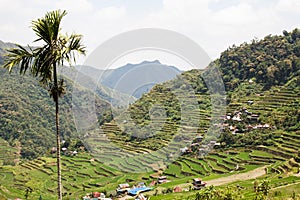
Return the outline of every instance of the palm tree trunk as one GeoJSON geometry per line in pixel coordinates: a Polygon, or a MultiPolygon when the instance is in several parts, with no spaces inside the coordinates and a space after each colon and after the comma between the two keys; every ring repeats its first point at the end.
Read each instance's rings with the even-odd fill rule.
{"type": "Polygon", "coordinates": [[[58,188],[57,193],[58,191],[58,200],[62,200],[62,192],[61,173],[61,156],[60,158],[61,153],[60,142],[59,123],[59,105],[58,98],[59,100],[58,91],[58,85],[57,76],[56,65],[55,63],[53,68],[54,74],[53,72],[54,80],[54,84],[55,90],[54,94],[55,108],[56,128],[56,132],[57,158],[57,174],[58,188]]]}
{"type": "Polygon", "coordinates": [[[58,199],[61,200],[62,200],[62,191],[61,174],[61,167],[60,148],[60,142],[59,125],[59,113],[58,102],[59,101],[55,102],[56,106],[56,134],[57,150],[57,164],[58,186],[58,199]]]}

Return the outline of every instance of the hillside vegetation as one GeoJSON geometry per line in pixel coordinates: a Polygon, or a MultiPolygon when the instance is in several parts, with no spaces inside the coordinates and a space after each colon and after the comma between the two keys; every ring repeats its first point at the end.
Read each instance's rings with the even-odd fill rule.
{"type": "Polygon", "coordinates": [[[264,39],[260,40],[253,39],[251,44],[245,43],[237,47],[234,45],[221,53],[220,59],[217,59],[216,64],[220,66],[220,69],[223,75],[223,79],[228,90],[232,90],[238,86],[242,81],[253,79],[254,82],[262,84],[266,88],[279,85],[283,85],[295,78],[295,84],[299,85],[300,55],[300,29],[295,29],[291,32],[283,31],[283,35],[275,36],[268,35],[264,39]]]}
{"type": "MultiPolygon", "coordinates": [[[[54,136],[55,130],[55,111],[55,107],[52,100],[49,96],[48,91],[38,84],[35,79],[28,75],[21,76],[15,69],[10,75],[6,69],[0,68],[0,75],[1,79],[0,86],[0,137],[8,142],[11,147],[19,148],[21,158],[31,159],[46,154],[55,144],[54,136]]],[[[60,122],[62,139],[66,140],[72,140],[73,143],[80,142],[81,135],[78,134],[74,123],[72,108],[72,80],[66,79],[67,93],[60,101],[61,109],[61,117],[60,122]]],[[[104,120],[103,116],[110,107],[108,103],[96,96],[95,105],[98,115],[99,123],[104,120]]],[[[75,102],[84,102],[84,98],[89,94],[89,90],[79,86],[76,86],[81,94],[79,98],[83,98],[75,102]]]]}
{"type": "MultiPolygon", "coordinates": [[[[267,124],[273,128],[285,131],[294,131],[299,130],[300,126],[299,96],[300,74],[300,55],[299,51],[300,43],[300,31],[296,29],[289,33],[285,31],[283,36],[267,36],[261,40],[253,40],[250,44],[245,43],[237,47],[234,46],[221,53],[221,57],[212,63],[218,66],[221,72],[227,93],[227,113],[233,114],[244,109],[253,114],[259,115],[258,122],[250,122],[249,118],[240,123],[235,124],[244,129],[250,123],[254,123],[267,124]]],[[[129,107],[128,111],[115,119],[117,123],[113,121],[109,124],[104,125],[103,128],[112,139],[118,143],[124,143],[126,140],[126,146],[139,147],[156,150],[168,144],[174,134],[179,132],[186,128],[198,128],[194,135],[204,135],[209,127],[212,117],[211,96],[201,70],[193,70],[183,73],[173,80],[163,84],[156,85],[149,93],[144,95],[129,107]],[[146,127],[145,131],[149,134],[151,128],[156,131],[140,141],[134,129],[137,125],[141,127],[146,127]],[[194,119],[197,123],[185,128],[181,112],[184,110],[189,110],[189,118],[194,119]],[[150,116],[153,111],[153,107],[162,109],[165,116],[160,116],[162,112],[152,118],[150,116]],[[159,131],[148,125],[156,122],[164,125],[159,131]],[[198,106],[191,109],[187,109],[194,101],[198,101],[198,106]],[[191,96],[186,92],[191,90],[195,93],[191,96]],[[120,119],[128,119],[124,125],[120,119]],[[186,102],[179,102],[183,97],[186,102]],[[124,117],[125,114],[130,117],[124,117]],[[118,140],[121,136],[122,140],[118,140]]],[[[252,131],[249,135],[254,135],[258,132],[252,131]]],[[[244,137],[244,135],[236,137],[244,137]]],[[[246,119],[247,116],[242,116],[246,119]]]]}
{"type": "MultiPolygon", "coordinates": [[[[267,36],[261,40],[257,40],[237,46],[233,46],[222,52],[220,57],[209,66],[208,71],[214,64],[219,67],[226,89],[226,99],[220,94],[211,94],[205,81],[207,71],[193,70],[182,73],[172,80],[155,86],[152,90],[130,105],[129,109],[109,121],[105,121],[101,126],[89,131],[84,140],[92,146],[92,154],[80,154],[76,157],[64,157],[64,188],[65,196],[73,199],[95,190],[106,191],[112,195],[118,183],[127,182],[132,185],[139,181],[145,181],[148,185],[160,175],[165,175],[172,181],[156,187],[157,191],[147,194],[154,195],[153,199],[196,199],[196,191],[184,192],[166,195],[165,193],[172,193],[174,187],[178,185],[186,189],[190,186],[192,178],[201,177],[205,180],[210,180],[252,170],[261,167],[265,168],[265,175],[258,180],[265,178],[270,179],[271,192],[269,198],[274,199],[287,199],[292,196],[299,197],[300,178],[296,175],[299,171],[300,163],[300,41],[300,31],[296,29],[291,32],[284,31],[281,36],[267,36]],[[169,165],[165,165],[177,150],[186,147],[181,156],[169,165]],[[226,101],[226,112],[221,109],[215,101],[226,101]],[[131,173],[135,171],[145,171],[140,173],[131,173]],[[117,150],[112,144],[121,149],[117,150]]],[[[50,200],[55,194],[55,188],[52,180],[55,170],[52,158],[42,157],[13,167],[8,165],[0,167],[0,174],[5,182],[6,187],[1,187],[0,194],[10,198],[22,196],[24,190],[29,187],[33,189],[32,197],[38,198],[41,191],[50,200]],[[38,186],[43,181],[43,187],[38,186]]],[[[5,105],[11,105],[7,118],[21,109],[17,105],[27,105],[32,99],[22,100],[24,93],[18,89],[20,95],[16,98],[14,93],[8,88],[1,93],[0,100],[4,100],[6,90],[14,95],[5,105]]],[[[232,183],[246,199],[254,199],[256,194],[253,190],[253,180],[232,183]]],[[[21,122],[28,123],[24,110],[23,118],[15,118],[16,124],[12,125],[13,130],[21,122]]],[[[73,137],[72,126],[67,126],[64,133],[73,137]]],[[[37,123],[28,127],[28,135],[31,126],[45,127],[39,124],[42,120],[36,119],[37,123]]],[[[13,134],[5,134],[10,145],[14,145],[11,138],[13,134]]],[[[12,148],[11,153],[12,157],[18,154],[18,148],[12,148]]],[[[23,147],[28,144],[25,135],[24,140],[20,140],[23,147]]],[[[51,130],[51,114],[47,114],[51,130]]],[[[69,113],[66,105],[65,114],[69,113]]],[[[68,102],[67,94],[64,101],[68,102]]],[[[42,101],[35,97],[36,102],[42,101]]]]}

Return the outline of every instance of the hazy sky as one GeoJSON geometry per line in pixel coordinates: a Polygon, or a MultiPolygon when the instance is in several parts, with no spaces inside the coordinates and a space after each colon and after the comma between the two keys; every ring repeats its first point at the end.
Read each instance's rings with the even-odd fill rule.
{"type": "MultiPolygon", "coordinates": [[[[117,34],[127,31],[140,28],[160,28],[169,29],[185,35],[199,44],[208,54],[213,59],[218,57],[220,53],[233,44],[237,45],[245,41],[250,42],[254,37],[261,38],[269,34],[281,34],[283,29],[290,31],[296,27],[300,28],[300,0],[0,0],[0,40],[7,42],[11,42],[23,44],[31,44],[35,37],[33,33],[29,27],[32,20],[42,16],[48,11],[56,9],[65,9],[68,13],[63,22],[63,31],[80,33],[84,35],[84,42],[87,46],[88,54],[92,52],[96,47],[106,40],[117,34]]],[[[116,64],[119,65],[126,62],[137,62],[140,60],[153,58],[142,55],[131,55],[128,59],[124,58],[116,64]]],[[[171,62],[166,64],[180,63],[180,61],[171,62]]],[[[82,57],[79,62],[83,63],[84,59],[82,57]]]]}

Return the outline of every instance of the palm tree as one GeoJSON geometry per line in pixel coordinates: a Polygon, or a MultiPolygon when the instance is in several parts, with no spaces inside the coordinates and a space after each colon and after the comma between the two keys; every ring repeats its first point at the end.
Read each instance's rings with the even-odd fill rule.
{"type": "Polygon", "coordinates": [[[58,190],[58,199],[62,200],[61,168],[60,151],[59,115],[59,99],[65,92],[65,87],[63,79],[58,80],[57,67],[62,66],[66,60],[70,65],[76,62],[75,53],[76,52],[80,54],[85,54],[85,47],[81,44],[82,36],[77,34],[65,35],[60,34],[61,29],[60,24],[62,19],[68,12],[59,10],[55,11],[49,12],[42,18],[32,21],[32,29],[38,38],[33,42],[44,42],[43,46],[35,48],[29,47],[23,47],[17,44],[15,48],[8,50],[8,54],[6,55],[4,67],[11,71],[14,66],[19,66],[20,74],[25,74],[28,70],[34,77],[38,77],[40,82],[49,90],[50,95],[53,99],[55,103],[56,140],[57,154],[57,168],[58,190]]]}

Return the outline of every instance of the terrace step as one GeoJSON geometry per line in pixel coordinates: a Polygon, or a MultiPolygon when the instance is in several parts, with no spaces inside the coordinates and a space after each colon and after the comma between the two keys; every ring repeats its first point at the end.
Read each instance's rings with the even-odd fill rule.
{"type": "Polygon", "coordinates": [[[264,151],[275,155],[278,156],[288,159],[292,157],[293,157],[293,156],[287,153],[273,149],[271,149],[265,146],[261,145],[260,146],[254,147],[253,147],[254,149],[264,151]]]}

